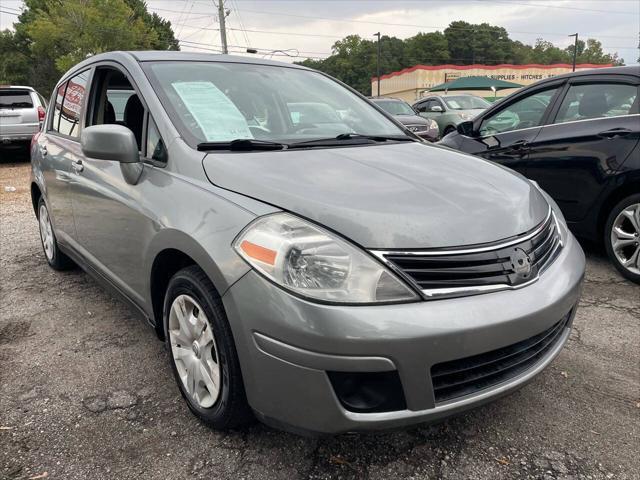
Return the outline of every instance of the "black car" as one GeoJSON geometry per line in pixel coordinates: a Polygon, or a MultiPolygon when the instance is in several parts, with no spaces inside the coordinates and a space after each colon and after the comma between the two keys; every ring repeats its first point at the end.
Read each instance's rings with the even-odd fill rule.
{"type": "Polygon", "coordinates": [[[575,235],[591,241],[603,242],[610,258],[621,273],[636,283],[640,283],[640,66],[628,66],[576,72],[543,80],[527,87],[501,101],[470,121],[461,123],[455,132],[444,138],[440,144],[485,158],[514,169],[538,183],[558,204],[575,235]]]}
{"type": "Polygon", "coordinates": [[[384,111],[393,116],[408,129],[423,139],[433,142],[439,139],[439,131],[438,124],[432,119],[420,117],[407,102],[399,99],[388,97],[370,97],[370,100],[384,111]]]}

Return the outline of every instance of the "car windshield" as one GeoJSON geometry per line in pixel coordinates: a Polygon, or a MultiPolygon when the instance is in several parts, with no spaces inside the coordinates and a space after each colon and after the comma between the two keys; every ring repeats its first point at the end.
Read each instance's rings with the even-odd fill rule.
{"type": "Polygon", "coordinates": [[[151,62],[143,65],[152,84],[184,139],[193,146],[203,143],[226,142],[242,139],[288,143],[330,138],[349,133],[371,136],[404,136],[403,131],[374,108],[365,100],[331,79],[317,72],[295,68],[243,63],[211,62],[151,62]]]}
{"type": "Polygon", "coordinates": [[[489,108],[490,104],[482,98],[470,95],[463,96],[445,96],[441,97],[445,102],[449,109],[458,110],[480,109],[484,109],[489,108]]]}
{"type": "Polygon", "coordinates": [[[376,104],[388,113],[394,115],[415,115],[415,113],[411,107],[405,102],[398,100],[385,100],[377,101],[373,100],[376,104]]]}

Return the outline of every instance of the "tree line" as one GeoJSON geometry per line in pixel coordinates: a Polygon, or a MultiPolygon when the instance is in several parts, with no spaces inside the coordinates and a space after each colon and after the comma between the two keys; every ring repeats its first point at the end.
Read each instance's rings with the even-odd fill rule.
{"type": "Polygon", "coordinates": [[[144,0],[25,0],[25,8],[14,25],[15,31],[5,30],[0,32],[0,83],[29,85],[48,97],[56,82],[65,71],[88,56],[111,50],[179,50],[179,44],[173,33],[170,22],[155,14],[148,11],[144,0]]]}
{"type": "MultiPolygon", "coordinates": [[[[403,40],[396,37],[382,36],[380,65],[381,75],[419,64],[428,65],[450,64],[461,65],[479,64],[492,65],[505,63],[516,64],[538,63],[539,64],[572,63],[574,47],[561,48],[548,41],[539,38],[533,46],[509,38],[506,29],[486,23],[473,24],[463,21],[454,21],[442,32],[419,33],[414,36],[403,40]]],[[[350,35],[335,43],[332,48],[332,55],[324,59],[308,59],[296,63],[325,72],[339,79],[366,95],[371,94],[371,78],[375,77],[377,69],[377,40],[364,39],[357,35],[350,35]]],[[[625,62],[615,54],[603,53],[601,41],[590,38],[585,41],[579,40],[577,46],[577,63],[608,64],[621,65],[625,62]]]]}

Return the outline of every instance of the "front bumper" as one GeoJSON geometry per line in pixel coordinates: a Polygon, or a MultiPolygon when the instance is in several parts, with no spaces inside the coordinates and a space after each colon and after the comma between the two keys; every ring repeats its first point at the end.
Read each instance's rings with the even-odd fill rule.
{"type": "Polygon", "coordinates": [[[561,350],[569,335],[571,322],[580,295],[585,266],[584,253],[571,235],[559,256],[535,283],[525,288],[469,297],[384,306],[337,306],[316,304],[293,296],[251,271],[229,289],[222,299],[233,331],[249,403],[262,420],[273,425],[298,431],[335,434],[343,432],[388,429],[437,420],[485,403],[520,387],[544,369],[561,350]],[[436,403],[430,373],[431,365],[495,350],[534,336],[549,328],[568,314],[572,316],[558,340],[548,352],[528,370],[492,387],[442,403],[436,403]],[[358,413],[346,410],[339,401],[326,371],[357,372],[375,372],[398,370],[406,403],[406,409],[379,413],[358,413]]]}

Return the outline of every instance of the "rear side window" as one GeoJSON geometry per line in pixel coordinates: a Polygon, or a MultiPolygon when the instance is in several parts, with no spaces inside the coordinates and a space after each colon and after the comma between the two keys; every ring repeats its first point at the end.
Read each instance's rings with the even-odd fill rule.
{"type": "Polygon", "coordinates": [[[58,91],[56,103],[56,116],[60,111],[59,116],[58,133],[75,138],[79,138],[79,126],[80,116],[86,94],[88,75],[89,71],[85,71],[71,78],[68,82],[62,102],[61,109],[59,109],[58,100],[60,95],[58,91]]]}
{"type": "Polygon", "coordinates": [[[600,83],[596,84],[588,84],[574,85],[570,87],[561,105],[554,123],[560,123],[588,119],[620,116],[631,114],[638,93],[638,89],[635,85],[610,83],[600,83]]]}
{"type": "Polygon", "coordinates": [[[0,108],[4,109],[33,108],[33,102],[29,90],[7,89],[4,90],[0,90],[0,108]]]}

